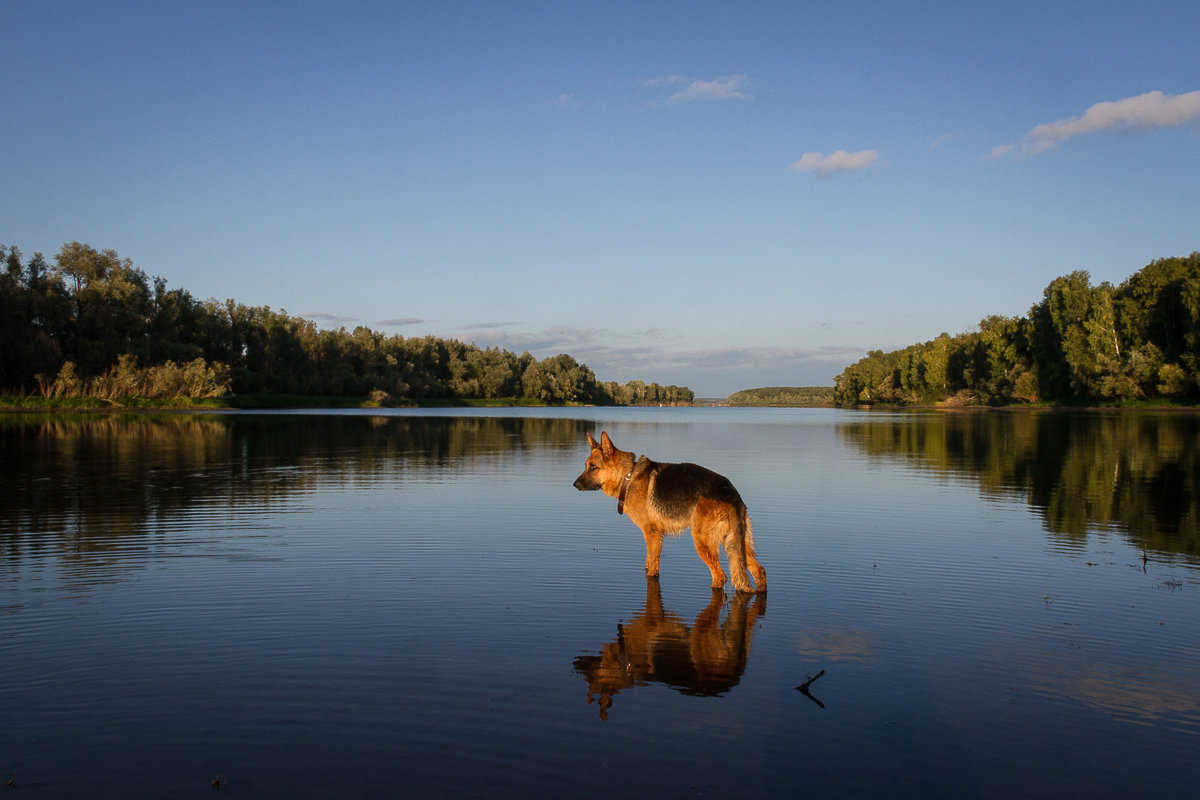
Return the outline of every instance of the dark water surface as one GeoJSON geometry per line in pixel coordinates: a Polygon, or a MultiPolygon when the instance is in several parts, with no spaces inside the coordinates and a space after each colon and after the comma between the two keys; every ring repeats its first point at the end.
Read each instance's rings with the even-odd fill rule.
{"type": "Polygon", "coordinates": [[[1084,413],[863,413],[820,410],[575,409],[570,410],[141,416],[0,416],[0,772],[14,797],[211,797],[215,789],[238,797],[715,796],[1131,797],[1187,795],[1200,781],[1200,425],[1193,415],[1084,413]],[[714,594],[688,537],[665,543],[660,581],[646,581],[642,537],[607,497],[570,488],[586,456],[585,434],[602,428],[622,447],[663,460],[700,462],[732,478],[749,506],[770,589],[766,597],[714,594]]]}

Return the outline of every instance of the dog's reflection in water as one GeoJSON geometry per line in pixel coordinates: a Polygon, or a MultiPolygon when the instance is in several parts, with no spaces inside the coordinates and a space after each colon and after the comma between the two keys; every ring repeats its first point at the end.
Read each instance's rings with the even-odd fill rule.
{"type": "Polygon", "coordinates": [[[658,578],[647,578],[647,595],[643,612],[618,627],[618,639],[604,645],[598,655],[581,655],[574,660],[574,668],[588,681],[588,704],[598,699],[601,719],[606,719],[615,695],[623,689],[659,682],[691,695],[720,695],[737,684],[745,669],[757,620],[766,611],[766,594],[735,593],[728,601],[728,611],[722,622],[721,613],[726,604],[726,594],[714,589],[708,606],[698,614],[693,624],[689,625],[676,612],[664,611],[658,578]]]}

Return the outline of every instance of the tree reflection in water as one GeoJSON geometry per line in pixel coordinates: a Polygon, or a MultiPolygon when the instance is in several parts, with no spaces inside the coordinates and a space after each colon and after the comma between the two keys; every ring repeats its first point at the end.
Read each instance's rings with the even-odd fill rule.
{"type": "Polygon", "coordinates": [[[951,477],[966,476],[976,481],[983,496],[1022,499],[1034,509],[1049,532],[1064,540],[1080,540],[1096,529],[1120,531],[1139,549],[1194,558],[1200,556],[1200,416],[1189,413],[1155,413],[1127,411],[976,411],[899,413],[883,420],[871,415],[838,426],[842,438],[873,458],[902,459],[920,469],[951,477]]]}
{"type": "Polygon", "coordinates": [[[466,416],[431,417],[280,414],[63,414],[0,414],[0,464],[4,464],[4,480],[0,482],[0,556],[58,555],[69,580],[80,585],[111,581],[139,562],[118,556],[162,540],[168,534],[191,536],[215,526],[226,533],[236,519],[285,507],[325,486],[394,486],[442,478],[448,470],[498,471],[528,453],[552,450],[576,451],[589,422],[574,419],[466,416]]]}

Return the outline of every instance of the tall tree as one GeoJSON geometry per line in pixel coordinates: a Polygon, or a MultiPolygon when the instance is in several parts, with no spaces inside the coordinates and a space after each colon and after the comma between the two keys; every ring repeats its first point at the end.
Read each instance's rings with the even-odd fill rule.
{"type": "Polygon", "coordinates": [[[151,314],[151,299],[147,276],[127,259],[121,260],[114,250],[98,251],[87,245],[73,242],[64,246],[56,257],[55,274],[65,283],[74,306],[74,323],[69,332],[67,352],[84,375],[98,374],[117,361],[118,355],[127,354],[140,358],[147,356],[149,347],[148,325],[151,314]]]}

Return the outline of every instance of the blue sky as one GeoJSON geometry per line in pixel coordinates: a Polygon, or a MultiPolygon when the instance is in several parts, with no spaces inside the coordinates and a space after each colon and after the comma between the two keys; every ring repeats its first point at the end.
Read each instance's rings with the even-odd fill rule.
{"type": "Polygon", "coordinates": [[[78,2],[7,0],[1,4],[0,242],[51,256],[72,239],[111,250],[196,296],[269,306],[334,327],[364,325],[389,334],[454,337],[543,357],[565,351],[591,366],[601,380],[643,379],[691,386],[702,397],[765,385],[823,385],[870,349],[892,349],[971,328],[989,314],[1023,315],[1053,278],[1082,267],[1097,281],[1119,282],[1151,260],[1200,250],[1200,3],[1190,2],[830,3],[78,2]]]}

